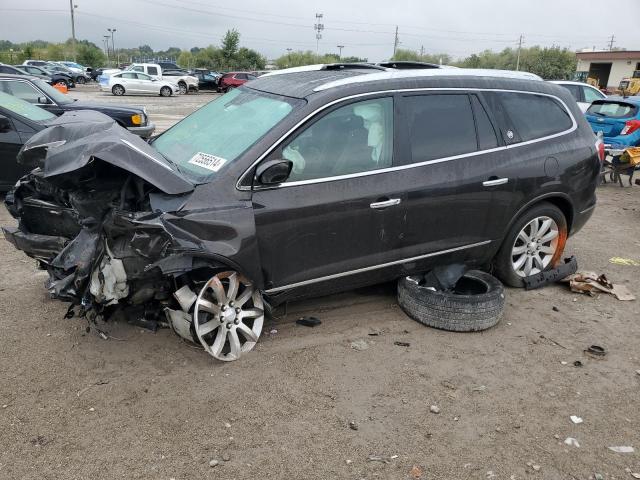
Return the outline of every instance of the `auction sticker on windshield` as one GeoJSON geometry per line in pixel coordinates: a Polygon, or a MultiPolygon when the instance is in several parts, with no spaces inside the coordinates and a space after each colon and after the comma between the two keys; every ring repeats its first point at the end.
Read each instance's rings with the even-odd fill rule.
{"type": "Polygon", "coordinates": [[[207,169],[211,171],[216,172],[226,163],[226,159],[209,154],[200,152],[198,152],[190,159],[188,163],[207,169]]]}

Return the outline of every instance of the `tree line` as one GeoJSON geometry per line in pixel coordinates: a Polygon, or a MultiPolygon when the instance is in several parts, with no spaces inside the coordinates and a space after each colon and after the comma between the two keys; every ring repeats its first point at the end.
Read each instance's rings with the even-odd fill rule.
{"type": "MultiPolygon", "coordinates": [[[[183,50],[177,47],[171,47],[166,50],[155,51],[148,45],[143,45],[136,48],[120,48],[116,50],[121,63],[159,59],[172,59],[184,68],[206,68],[219,71],[232,70],[264,70],[268,59],[255,50],[240,46],[240,33],[234,29],[226,32],[220,44],[183,50]]],[[[457,61],[448,53],[427,54],[407,49],[397,49],[391,60],[402,61],[418,61],[469,68],[478,68],[515,70],[518,63],[518,50],[513,48],[506,48],[499,52],[486,50],[457,61]]],[[[577,62],[576,54],[567,48],[534,46],[520,50],[519,70],[526,71],[540,75],[543,79],[568,79],[573,77],[577,62]]],[[[73,60],[73,43],[70,39],[63,43],[53,43],[40,40],[25,43],[15,44],[5,40],[0,40],[0,61],[6,63],[22,63],[25,59],[73,60]]],[[[272,61],[278,69],[320,63],[351,62],[366,62],[367,59],[353,56],[341,57],[335,53],[317,54],[311,51],[290,51],[272,61]]],[[[76,61],[81,64],[95,68],[107,65],[107,57],[102,49],[90,41],[81,40],[76,43],[76,61]]],[[[116,59],[110,50],[110,65],[115,65],[116,59]]]]}

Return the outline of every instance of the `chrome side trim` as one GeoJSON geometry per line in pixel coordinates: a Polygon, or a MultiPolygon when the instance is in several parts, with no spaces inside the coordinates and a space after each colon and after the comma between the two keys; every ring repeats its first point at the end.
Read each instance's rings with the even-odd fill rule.
{"type": "Polygon", "coordinates": [[[261,188],[261,190],[274,189],[346,179],[379,174],[413,168],[475,156],[528,145],[565,135],[574,132],[577,128],[577,123],[569,108],[563,100],[554,95],[536,92],[504,89],[476,88],[468,88],[454,87],[450,88],[436,87],[428,88],[402,89],[396,89],[370,92],[353,95],[334,100],[318,108],[298,122],[286,132],[275,142],[255,161],[241,174],[236,183],[236,189],[250,191],[251,187],[241,185],[246,177],[254,167],[273,151],[296,130],[307,121],[324,110],[338,103],[357,98],[382,94],[406,93],[428,91],[438,91],[447,92],[452,91],[475,92],[503,92],[528,94],[545,96],[555,99],[563,105],[572,122],[572,127],[562,132],[514,144],[447,157],[406,165],[385,168],[357,173],[323,178],[282,183],[278,186],[261,188]]]}
{"type": "Polygon", "coordinates": [[[413,257],[371,266],[358,269],[307,280],[265,290],[266,295],[303,286],[316,283],[365,272],[377,269],[427,258],[449,253],[462,250],[482,246],[491,243],[492,239],[484,241],[453,248],[430,253],[413,257]]]}

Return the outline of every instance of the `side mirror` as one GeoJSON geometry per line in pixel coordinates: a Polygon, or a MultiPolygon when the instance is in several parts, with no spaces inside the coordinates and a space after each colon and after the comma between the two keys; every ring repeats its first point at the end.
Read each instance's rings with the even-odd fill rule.
{"type": "Polygon", "coordinates": [[[5,132],[13,130],[13,126],[11,120],[8,118],[4,116],[0,115],[0,132],[5,132]]]}
{"type": "Polygon", "coordinates": [[[47,97],[41,96],[42,97],[38,97],[37,102],[38,104],[45,105],[50,103],[49,99],[47,97]]]}
{"type": "Polygon", "coordinates": [[[263,185],[274,185],[282,183],[287,180],[292,170],[293,164],[290,160],[282,159],[274,159],[261,163],[256,170],[256,177],[259,183],[263,185]]]}

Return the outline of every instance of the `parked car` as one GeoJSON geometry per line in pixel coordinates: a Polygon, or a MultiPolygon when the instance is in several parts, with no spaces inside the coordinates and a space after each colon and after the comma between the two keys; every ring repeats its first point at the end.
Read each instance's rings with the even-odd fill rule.
{"type": "Polygon", "coordinates": [[[198,86],[199,90],[218,90],[219,86],[219,80],[222,75],[215,72],[205,71],[195,71],[192,75],[196,77],[198,81],[198,86]]]}
{"type": "Polygon", "coordinates": [[[48,76],[50,79],[49,83],[53,85],[60,83],[69,88],[75,88],[75,83],[72,78],[68,75],[63,73],[55,72],[51,72],[47,71],[42,68],[37,66],[27,65],[22,65],[20,66],[14,66],[23,72],[20,73],[23,74],[32,75],[37,77],[44,76],[48,76]]]}
{"type": "Polygon", "coordinates": [[[132,71],[126,71],[119,73],[113,74],[106,79],[106,83],[104,83],[104,77],[101,78],[100,87],[102,91],[110,92],[117,96],[128,94],[154,94],[166,97],[180,93],[180,87],[172,81],[155,79],[144,73],[140,73],[132,71]]]}
{"type": "MultiPolygon", "coordinates": [[[[26,75],[28,74],[19,68],[13,66],[0,63],[0,74],[26,75]]],[[[51,81],[51,77],[46,75],[36,74],[35,73],[34,77],[39,78],[50,83],[51,81]]]]}
{"type": "Polygon", "coordinates": [[[28,76],[0,75],[0,91],[13,95],[23,100],[36,105],[58,116],[70,111],[89,110],[98,111],[112,118],[120,125],[126,128],[131,132],[146,138],[152,135],[156,126],[148,120],[145,108],[123,105],[109,105],[99,104],[88,101],[79,101],[61,93],[43,80],[28,76]]]}
{"type": "Polygon", "coordinates": [[[43,60],[34,60],[28,59],[30,60],[25,60],[22,65],[40,66],[40,67],[44,66],[48,64],[48,62],[43,60]]]}
{"type": "Polygon", "coordinates": [[[29,172],[33,168],[18,163],[16,157],[23,144],[36,133],[52,126],[73,123],[81,123],[86,124],[97,121],[104,123],[113,121],[103,115],[92,111],[79,113],[71,112],[59,117],[39,107],[0,90],[0,160],[2,164],[0,171],[0,191],[4,192],[13,187],[18,179],[29,172]]]}
{"type": "Polygon", "coordinates": [[[593,101],[607,98],[607,96],[598,89],[585,83],[572,81],[566,81],[553,81],[551,82],[566,88],[570,92],[578,104],[582,112],[585,113],[593,101]]]}
{"type": "Polygon", "coordinates": [[[586,112],[586,117],[593,130],[595,133],[602,132],[605,144],[628,147],[635,146],[640,146],[640,97],[636,96],[628,97],[619,97],[611,96],[604,100],[597,100],[593,102],[586,112]]]}
{"type": "Polygon", "coordinates": [[[182,74],[176,74],[177,71],[182,71],[180,68],[172,69],[168,79],[164,79],[165,73],[165,69],[160,64],[140,63],[135,63],[127,67],[126,71],[132,71],[145,73],[155,79],[170,81],[177,84],[179,87],[181,94],[186,94],[192,91],[198,91],[198,83],[197,79],[186,72],[182,74]]]}
{"type": "Polygon", "coordinates": [[[222,75],[219,79],[219,83],[218,87],[219,91],[223,92],[227,92],[244,84],[249,81],[258,78],[253,75],[249,73],[243,72],[229,72],[222,75]]]}
{"type": "Polygon", "coordinates": [[[4,227],[5,238],[48,268],[50,294],[101,312],[115,311],[138,320],[143,315],[165,316],[180,335],[198,342],[217,359],[234,360],[252,350],[261,333],[266,309],[290,299],[327,294],[394,279],[457,262],[477,267],[492,264],[497,275],[508,285],[521,286],[525,278],[554,266],[561,259],[567,237],[578,232],[592,215],[603,150],[569,92],[532,74],[469,69],[388,71],[323,67],[263,76],[208,103],[147,144],[121,130],[109,130],[96,142],[81,125],[46,130],[33,137],[24,148],[32,162],[48,166],[25,177],[6,199],[8,211],[19,220],[19,227],[4,227]],[[65,141],[64,147],[43,148],[55,141],[65,141]]]}
{"type": "Polygon", "coordinates": [[[52,74],[57,73],[66,75],[73,80],[74,84],[83,84],[87,82],[88,76],[81,74],[80,75],[73,72],[65,67],[49,63],[40,67],[52,74]]]}

